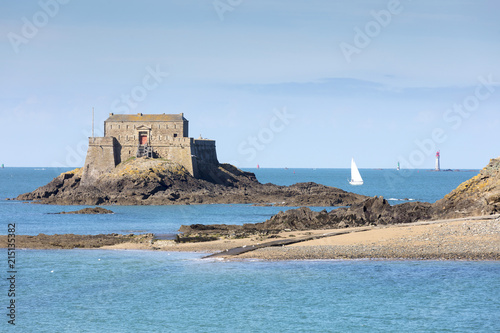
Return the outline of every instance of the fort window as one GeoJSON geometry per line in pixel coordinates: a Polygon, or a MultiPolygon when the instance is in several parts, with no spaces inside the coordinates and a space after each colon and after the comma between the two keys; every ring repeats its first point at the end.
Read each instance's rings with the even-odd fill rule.
{"type": "Polygon", "coordinates": [[[118,129],[122,128],[121,127],[121,125],[118,125],[118,129]]]}
{"type": "Polygon", "coordinates": [[[177,137],[177,133],[174,133],[173,136],[174,138],[177,137]]]}

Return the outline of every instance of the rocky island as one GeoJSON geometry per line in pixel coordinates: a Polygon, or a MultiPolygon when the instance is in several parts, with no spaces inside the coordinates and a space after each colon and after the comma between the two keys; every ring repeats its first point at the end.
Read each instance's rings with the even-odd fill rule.
{"type": "Polygon", "coordinates": [[[44,204],[71,205],[136,205],[209,204],[217,203],[222,204],[239,203],[272,204],[279,206],[347,206],[362,201],[367,197],[334,188],[312,183],[300,183],[289,186],[280,186],[272,184],[260,184],[252,173],[242,171],[228,164],[208,165],[204,169],[207,174],[205,178],[195,178],[179,164],[164,160],[141,157],[121,163],[111,172],[103,174],[94,181],[85,183],[82,178],[84,171],[80,168],[61,174],[48,184],[28,193],[19,195],[16,200],[28,200],[44,204]]]}
{"type": "Polygon", "coordinates": [[[260,184],[253,173],[243,171],[229,164],[222,164],[218,162],[214,141],[201,138],[195,139],[188,137],[188,122],[182,114],[176,115],[120,115],[110,114],[104,125],[104,137],[89,137],[89,147],[84,167],[61,174],[48,184],[37,189],[32,192],[19,195],[15,200],[32,201],[44,204],[73,205],[150,205],[234,203],[272,204],[282,206],[347,206],[363,201],[367,197],[334,188],[312,183],[301,183],[289,186],[280,186],[272,184],[260,184]]]}

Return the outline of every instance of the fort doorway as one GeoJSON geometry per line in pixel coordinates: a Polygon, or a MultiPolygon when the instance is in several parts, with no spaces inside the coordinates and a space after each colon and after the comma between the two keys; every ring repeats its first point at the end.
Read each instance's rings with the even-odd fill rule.
{"type": "Polygon", "coordinates": [[[144,145],[148,143],[148,137],[146,132],[140,132],[139,135],[139,143],[142,145],[144,145]]]}

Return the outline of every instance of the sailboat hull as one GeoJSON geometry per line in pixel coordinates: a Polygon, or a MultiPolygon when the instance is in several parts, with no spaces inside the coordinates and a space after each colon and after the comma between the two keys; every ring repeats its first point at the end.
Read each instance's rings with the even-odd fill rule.
{"type": "Polygon", "coordinates": [[[362,181],[349,181],[349,184],[352,185],[356,186],[357,185],[362,185],[365,183],[362,181]]]}

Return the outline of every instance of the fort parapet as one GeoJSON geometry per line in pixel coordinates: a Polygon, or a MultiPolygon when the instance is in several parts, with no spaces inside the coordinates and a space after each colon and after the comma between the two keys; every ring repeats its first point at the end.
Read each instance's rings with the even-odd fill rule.
{"type": "Polygon", "coordinates": [[[190,172],[192,176],[197,178],[200,173],[199,166],[205,163],[218,164],[215,141],[201,138],[197,139],[188,137],[188,120],[184,118],[183,114],[144,114],[128,115],[111,113],[109,117],[104,123],[104,137],[89,137],[89,146],[83,170],[82,185],[89,183],[103,174],[110,172],[119,164],[131,158],[138,157],[162,158],[182,165],[190,172]]]}

